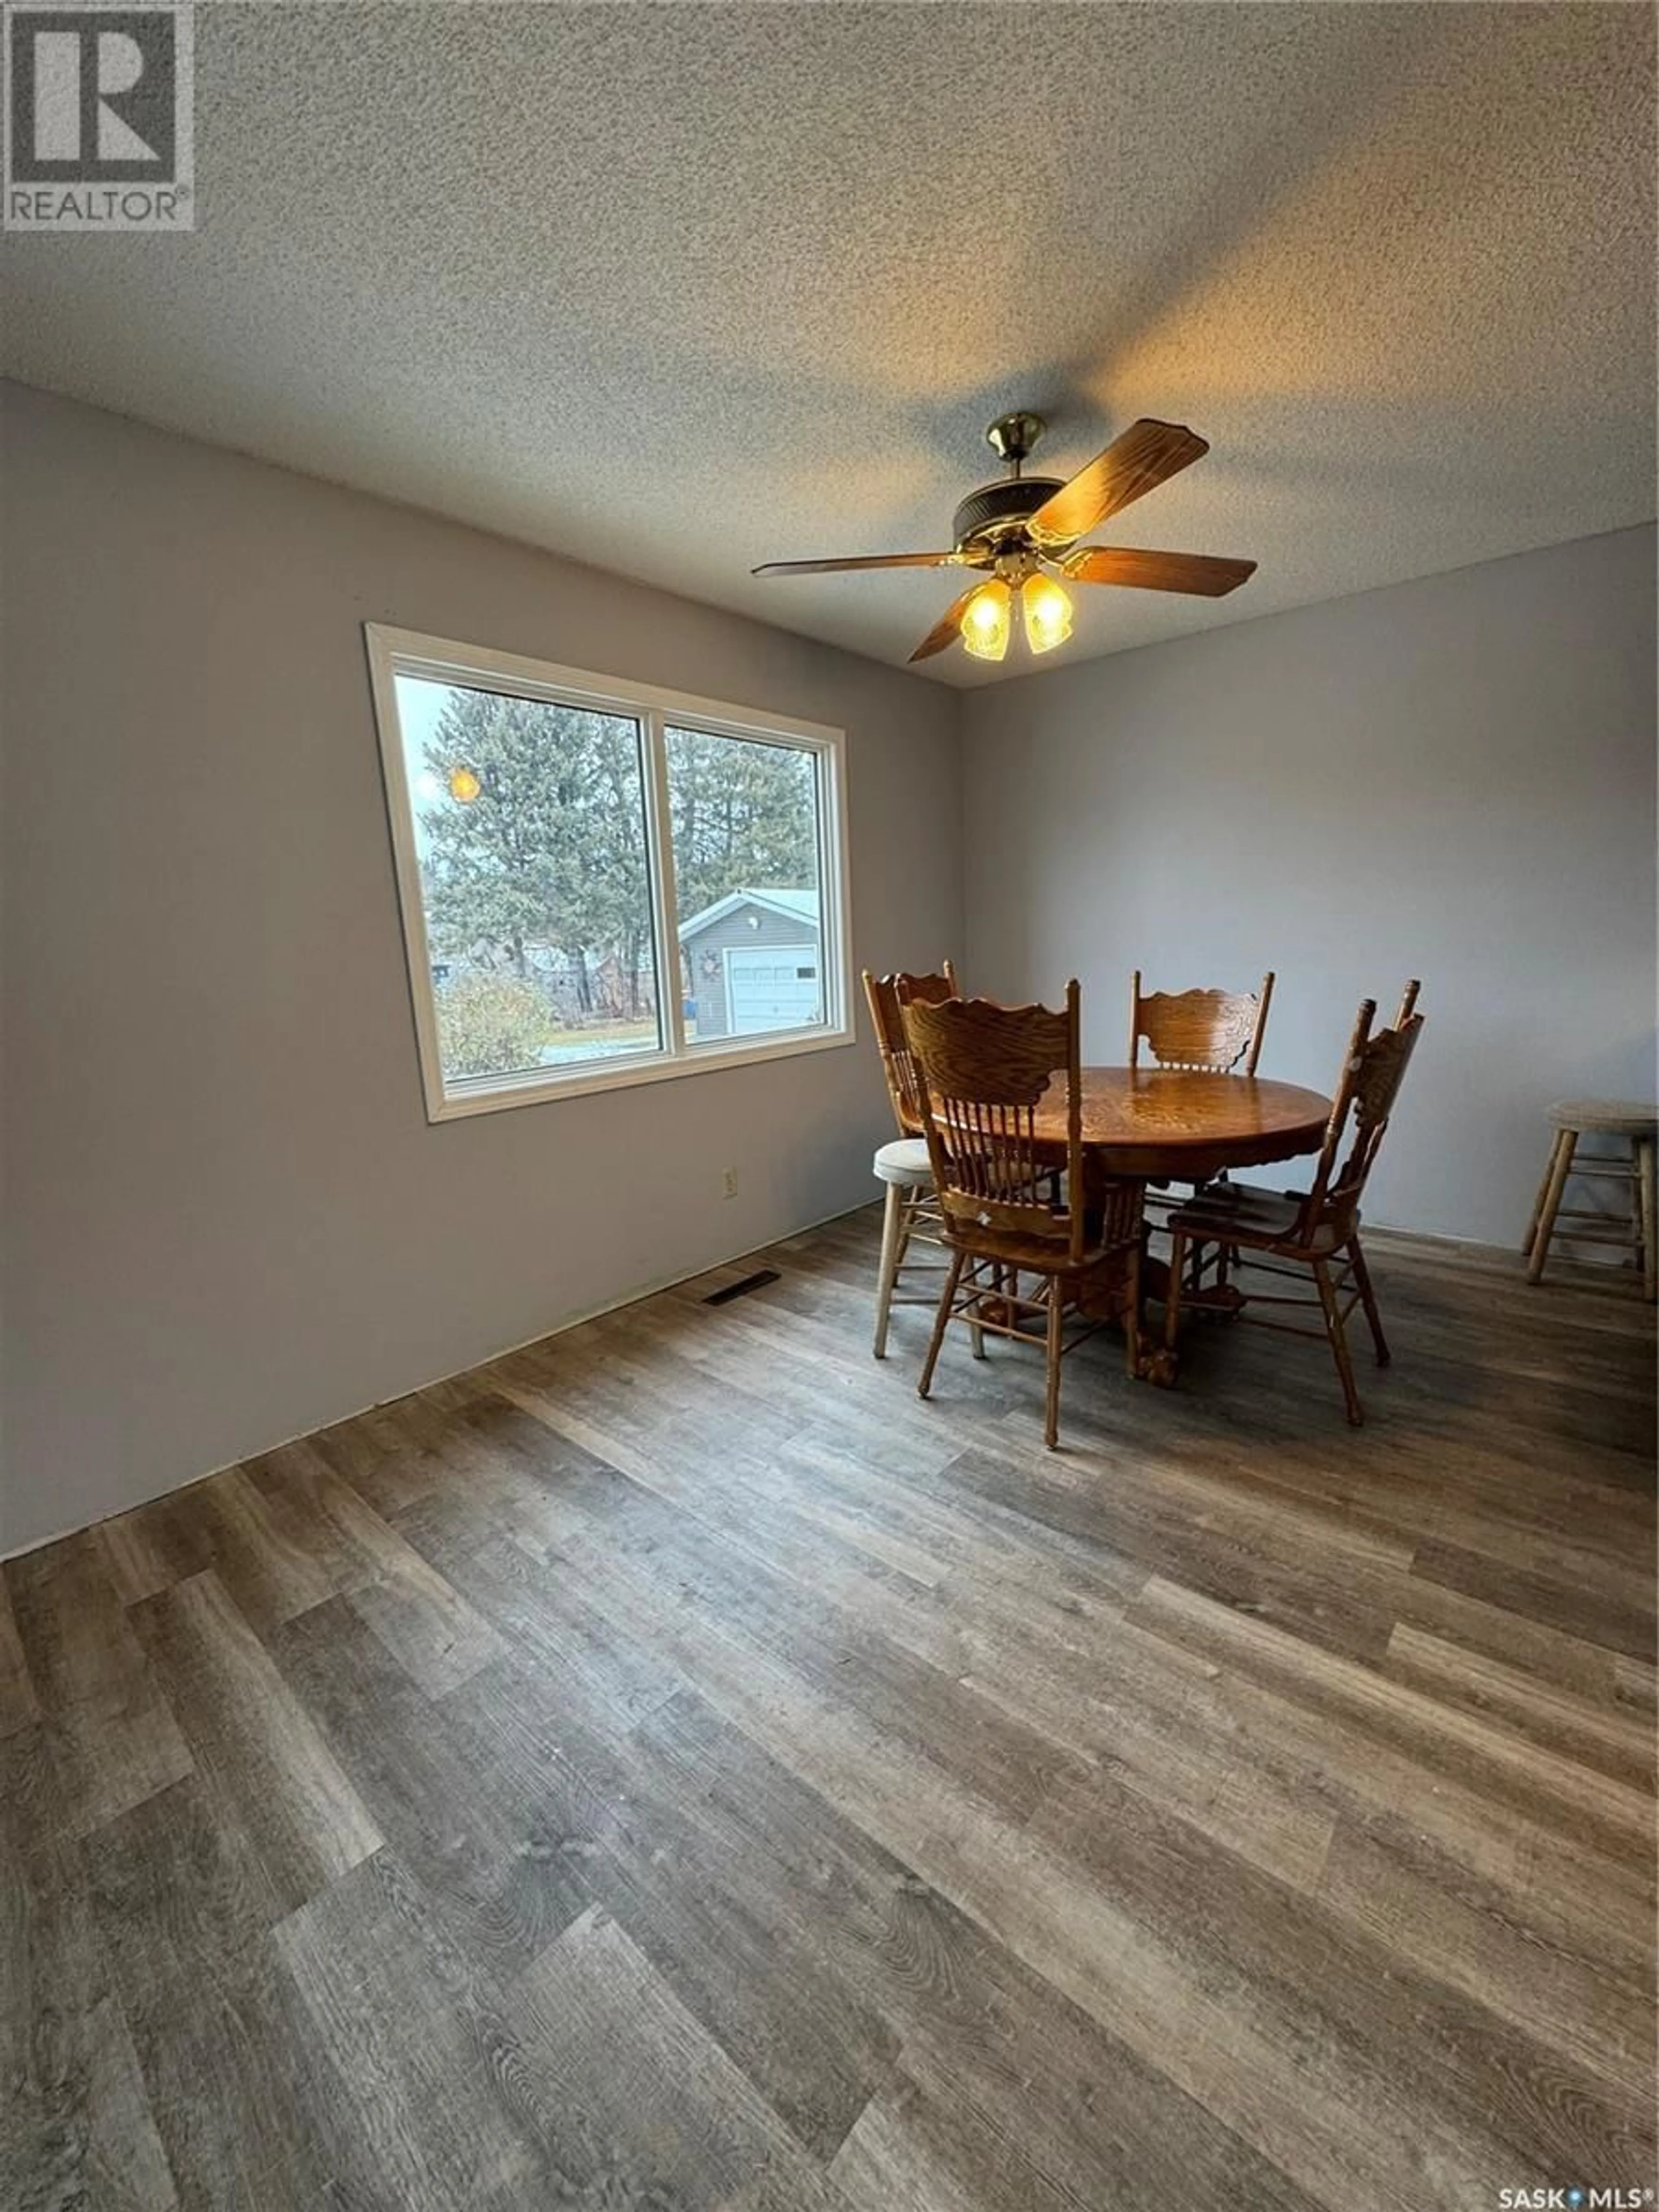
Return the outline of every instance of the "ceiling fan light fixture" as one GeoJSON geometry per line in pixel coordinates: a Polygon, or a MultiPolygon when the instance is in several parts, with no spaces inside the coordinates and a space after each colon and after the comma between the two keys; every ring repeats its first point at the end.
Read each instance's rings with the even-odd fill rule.
{"type": "Polygon", "coordinates": [[[975,658],[994,662],[1005,659],[1012,633],[1016,590],[1028,645],[1033,655],[1046,653],[1072,637],[1074,617],[1070,594],[1044,569],[1060,568],[1066,584],[1112,585],[1218,599],[1248,580],[1257,565],[1249,560],[1082,544],[1103,522],[1205,456],[1208,441],[1186,426],[1140,417],[1068,480],[1026,477],[1024,465],[1043,429],[1041,417],[1023,412],[1000,417],[987,433],[989,442],[1010,466],[1007,477],[970,492],[955,511],[950,550],[882,554],[764,563],[756,575],[951,567],[992,572],[983,583],[971,584],[951,602],[908,656],[908,665],[922,662],[961,643],[975,658]]]}
{"type": "Polygon", "coordinates": [[[1011,635],[1012,593],[1010,586],[1000,577],[988,579],[969,599],[960,617],[959,627],[963,646],[975,658],[999,662],[1006,656],[1011,635]]]}
{"type": "Polygon", "coordinates": [[[1043,653],[1065,642],[1073,633],[1073,612],[1072,600],[1061,586],[1049,577],[1038,572],[1028,577],[1021,588],[1022,609],[1028,645],[1034,654],[1043,653]]]}

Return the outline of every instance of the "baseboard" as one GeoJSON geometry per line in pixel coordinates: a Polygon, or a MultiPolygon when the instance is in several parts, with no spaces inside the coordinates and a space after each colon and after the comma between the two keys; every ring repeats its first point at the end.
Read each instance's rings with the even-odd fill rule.
{"type": "MultiPolygon", "coordinates": [[[[879,1200],[866,1200],[853,1207],[842,1207],[785,1231],[763,1245],[745,1244],[734,1251],[631,1289],[617,1297],[569,1315],[546,1328],[485,1354],[461,1367],[428,1376],[392,1400],[373,1401],[341,1414],[323,1425],[330,1428],[462,1376],[611,1313],[620,1310],[820,1227],[863,1211],[879,1200]]],[[[0,1565],[82,1534],[205,1481],[249,1459],[306,1439],[320,1431],[313,1427],[266,1444],[84,1523],[76,1524],[0,1553],[0,1565]]]]}
{"type": "MultiPolygon", "coordinates": [[[[341,1414],[324,1425],[331,1427],[462,1376],[611,1313],[620,1310],[744,1258],[773,1249],[777,1244],[867,1210],[880,1200],[869,1200],[807,1221],[760,1246],[747,1244],[728,1254],[634,1288],[619,1296],[569,1315],[523,1339],[507,1344],[463,1366],[427,1377],[395,1399],[373,1401],[341,1414]]],[[[1367,1224],[1367,1232],[1394,1244],[1454,1248],[1466,1256],[1485,1255],[1506,1261],[1520,1280],[1524,1261],[1515,1249],[1475,1239],[1374,1223],[1367,1224]]],[[[234,1459],[84,1524],[78,1524],[0,1553],[0,1565],[63,1540],[213,1478],[241,1461],[234,1459]]],[[[254,1457],[319,1433],[314,1427],[263,1446],[241,1456],[254,1457]]]]}

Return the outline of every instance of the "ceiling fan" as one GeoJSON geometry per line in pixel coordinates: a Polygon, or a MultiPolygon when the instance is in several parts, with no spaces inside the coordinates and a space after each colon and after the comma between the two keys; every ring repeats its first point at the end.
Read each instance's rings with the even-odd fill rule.
{"type": "Polygon", "coordinates": [[[1009,464],[1009,475],[969,493],[955,511],[951,550],[764,563],[751,572],[758,576],[913,567],[963,567],[987,574],[957,599],[908,657],[914,664],[961,641],[972,655],[997,662],[1005,657],[1012,632],[1016,592],[1031,651],[1042,653],[1065,641],[1073,630],[1072,601],[1050,569],[1074,583],[1120,585],[1218,598],[1244,582],[1256,568],[1255,561],[1081,544],[1077,542],[1111,516],[1206,454],[1209,444],[1188,428],[1146,418],[1138,421],[1069,480],[1023,476],[1023,466],[1046,427],[1041,416],[1024,411],[1001,416],[986,431],[987,442],[1009,464]]]}

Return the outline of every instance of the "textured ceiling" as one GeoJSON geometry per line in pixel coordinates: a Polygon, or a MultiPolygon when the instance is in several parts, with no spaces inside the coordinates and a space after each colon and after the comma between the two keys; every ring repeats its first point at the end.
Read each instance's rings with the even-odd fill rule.
{"type": "MultiPolygon", "coordinates": [[[[198,8],[198,233],[185,236],[8,237],[4,357],[12,374],[308,471],[420,504],[896,662],[953,594],[951,572],[753,581],[757,561],[945,544],[955,501],[998,469],[981,437],[994,413],[1034,406],[1054,425],[1038,465],[1066,474],[1141,413],[1191,423],[1212,442],[1211,456],[1129,511],[1107,540],[1257,558],[1258,576],[1219,604],[1123,590],[1090,592],[1068,658],[1104,652],[1642,520],[1654,513],[1654,15],[1645,6],[1392,5],[204,5],[198,8]]],[[[990,673],[953,652],[927,672],[958,683],[990,673]]]]}

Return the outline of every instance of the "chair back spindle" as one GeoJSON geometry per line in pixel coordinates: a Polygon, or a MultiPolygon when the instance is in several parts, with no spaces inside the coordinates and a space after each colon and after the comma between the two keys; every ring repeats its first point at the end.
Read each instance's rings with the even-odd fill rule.
{"type": "Polygon", "coordinates": [[[1359,1006],[1312,1183],[1304,1205],[1302,1228],[1310,1236],[1319,1224],[1334,1228],[1341,1236],[1352,1233],[1366,1182],[1377,1157],[1401,1085],[1423,1026],[1423,1017],[1413,1012],[1420,986],[1414,979],[1407,985],[1395,1026],[1372,1033],[1376,1002],[1367,999],[1359,1006]]]}
{"type": "Polygon", "coordinates": [[[946,1221],[988,1247],[1000,1238],[1031,1241],[1079,1262],[1085,1249],[1079,984],[1071,981],[1061,1012],[1037,1005],[1007,1007],[984,1000],[933,1001],[909,990],[902,977],[897,987],[905,1028],[920,1078],[923,1119],[939,1200],[946,1221]],[[1066,1190],[1080,1196],[1075,1206],[1051,1198],[1054,1158],[1039,1152],[1036,1134],[1036,1108],[1058,1075],[1066,1085],[1066,1190]]]}
{"type": "Polygon", "coordinates": [[[1233,994],[1216,989],[1192,989],[1178,994],[1142,994],[1140,970],[1133,974],[1129,1065],[1139,1067],[1143,1042],[1153,1062],[1160,1067],[1193,1072],[1233,1073],[1243,1060],[1245,1075],[1256,1073],[1274,981],[1274,971],[1268,971],[1256,994],[1233,994]]]}
{"type": "Polygon", "coordinates": [[[920,1082],[907,1032],[899,997],[902,984],[918,1003],[938,1004],[961,995],[953,963],[946,959],[939,974],[921,975],[890,974],[878,977],[868,970],[863,971],[863,982],[896,1123],[902,1136],[913,1137],[923,1134],[924,1122],[920,1082]]]}

